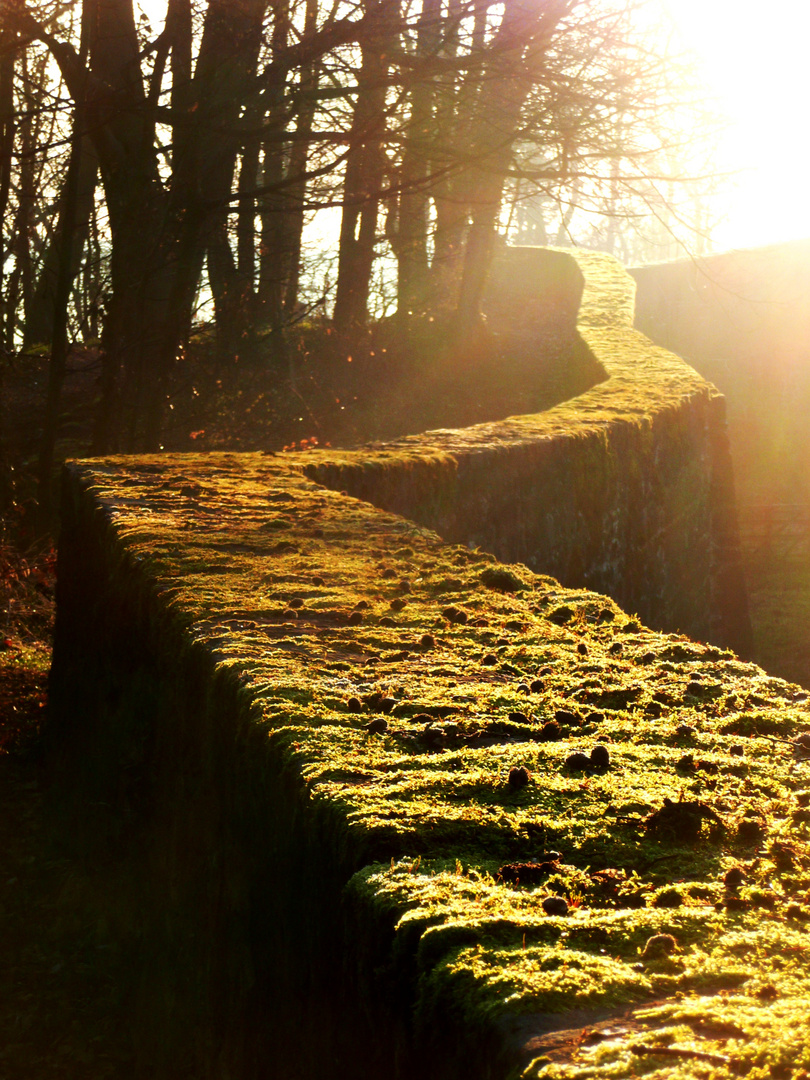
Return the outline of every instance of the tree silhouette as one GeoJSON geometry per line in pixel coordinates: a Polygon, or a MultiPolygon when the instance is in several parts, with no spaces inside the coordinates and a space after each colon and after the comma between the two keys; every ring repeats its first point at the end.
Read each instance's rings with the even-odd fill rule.
{"type": "Polygon", "coordinates": [[[256,327],[269,328],[268,363],[285,359],[285,327],[301,315],[312,268],[303,255],[307,228],[318,209],[340,208],[341,226],[320,247],[337,247],[333,318],[336,329],[349,335],[368,321],[375,271],[383,255],[396,263],[398,315],[435,309],[452,315],[459,330],[474,326],[505,203],[520,184],[548,193],[557,185],[616,186],[617,171],[599,174],[598,162],[631,162],[637,178],[673,133],[660,120],[682,93],[668,55],[650,44],[648,28],[635,29],[635,0],[370,0],[321,4],[314,0],[167,0],[164,24],[156,34],[128,0],[7,1],[0,9],[0,205],[6,222],[0,264],[5,346],[46,344],[54,355],[48,423],[57,423],[61,341],[72,323],[101,320],[101,393],[93,451],[159,449],[167,393],[174,367],[189,337],[200,288],[211,298],[220,357],[247,353],[256,327]]]}

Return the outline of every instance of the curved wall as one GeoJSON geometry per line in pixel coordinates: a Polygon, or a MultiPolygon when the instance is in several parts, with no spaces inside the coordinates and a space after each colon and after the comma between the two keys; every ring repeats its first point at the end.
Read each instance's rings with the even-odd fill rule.
{"type": "Polygon", "coordinates": [[[351,452],[319,452],[305,469],[311,478],[424,524],[449,540],[490,551],[503,560],[520,560],[536,571],[551,574],[568,586],[583,586],[607,593],[653,627],[727,645],[744,655],[751,653],[751,632],[740,562],[733,484],[722,395],[682,359],[658,347],[633,328],[634,282],[612,257],[595,253],[571,254],[526,248],[506,250],[496,274],[508,281],[510,261],[522,291],[550,289],[550,281],[574,303],[584,284],[577,323],[579,340],[603,369],[607,378],[584,393],[545,412],[459,430],[438,430],[351,452]]]}
{"type": "MultiPolygon", "coordinates": [[[[612,1008],[683,993],[703,1016],[705,988],[736,969],[741,917],[760,957],[780,959],[756,978],[785,978],[797,1016],[809,1000],[795,970],[781,971],[800,931],[727,903],[726,869],[773,828],[785,902],[807,892],[794,867],[806,828],[805,791],[791,795],[797,762],[772,747],[807,724],[807,695],[721,650],[651,632],[602,595],[574,590],[466,547],[483,544],[546,568],[609,582],[654,624],[690,618],[707,632],[745,635],[744,600],[737,571],[732,494],[719,394],[692,370],[632,330],[632,285],[612,259],[581,258],[585,285],[577,332],[608,375],[603,383],[547,413],[459,431],[440,431],[355,453],[168,455],[72,463],[65,473],[49,727],[53,797],[62,797],[61,821],[114,878],[98,904],[133,957],[131,984],[124,987],[141,1075],[274,1080],[279,1076],[501,1080],[543,1072],[542,1039],[555,1015],[570,1029],[581,1007],[612,1008]],[[690,966],[638,968],[649,940],[677,941],[690,966]],[[673,898],[659,871],[664,844],[667,880],[697,883],[673,898]],[[538,890],[518,877],[527,867],[550,877],[538,890]],[[465,541],[456,548],[413,520],[465,541]],[[369,500],[339,497],[324,484],[369,500]]],[[[745,864],[770,891],[776,869],[759,857],[745,864]]],[[[797,1060],[790,1031],[780,1035],[785,1060],[797,1060]]],[[[768,1029],[750,1054],[778,1045],[768,1029]]],[[[522,273],[547,255],[521,253],[522,273]]]]}

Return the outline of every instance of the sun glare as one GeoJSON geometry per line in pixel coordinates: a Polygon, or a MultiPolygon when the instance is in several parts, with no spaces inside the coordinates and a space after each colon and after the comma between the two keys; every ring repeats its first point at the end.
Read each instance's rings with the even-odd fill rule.
{"type": "MultiPolygon", "coordinates": [[[[751,246],[810,236],[810,199],[807,192],[807,177],[810,170],[810,148],[805,132],[810,93],[806,59],[807,42],[810,38],[810,7],[805,0],[784,0],[769,10],[735,0],[650,0],[653,16],[673,25],[685,48],[694,54],[707,89],[707,103],[728,122],[718,141],[717,171],[733,178],[716,202],[711,246],[716,249],[751,246]]],[[[167,0],[135,0],[136,13],[143,12],[156,27],[162,26],[167,0]]]]}
{"type": "Polygon", "coordinates": [[[739,247],[810,236],[810,201],[807,194],[807,178],[810,154],[806,137],[806,110],[810,99],[805,52],[810,32],[810,9],[804,0],[785,0],[771,10],[740,4],[738,0],[662,0],[682,34],[683,42],[696,53],[708,90],[730,122],[719,147],[719,167],[735,174],[733,186],[720,207],[727,217],[714,233],[714,248],[739,247]]]}

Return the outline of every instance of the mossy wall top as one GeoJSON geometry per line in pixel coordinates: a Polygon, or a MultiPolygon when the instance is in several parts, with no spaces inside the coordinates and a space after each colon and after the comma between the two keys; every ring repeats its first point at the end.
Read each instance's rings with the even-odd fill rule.
{"type": "Polygon", "coordinates": [[[739,559],[733,484],[721,395],[683,361],[633,330],[634,282],[615,260],[605,255],[518,248],[506,251],[496,271],[501,294],[512,263],[523,295],[534,274],[538,290],[551,289],[573,312],[582,290],[578,321],[579,343],[605,371],[606,379],[583,394],[545,412],[459,430],[438,430],[353,452],[321,452],[312,456],[306,471],[312,478],[436,529],[446,539],[494,552],[500,559],[519,560],[570,585],[591,587],[614,597],[625,609],[639,613],[648,625],[730,645],[743,655],[750,652],[750,627],[739,559]]]}
{"type": "Polygon", "coordinates": [[[515,1076],[627,1080],[639,1074],[638,1045],[665,1080],[692,1080],[695,1062],[713,1065],[713,1079],[778,1077],[787,1064],[810,1068],[807,888],[810,881],[810,709],[806,694],[719,649],[647,630],[607,599],[442,541],[427,529],[307,480],[295,455],[217,455],[109,459],[70,466],[64,492],[52,689],[54,766],[103,839],[103,858],[129,866],[134,981],[132,1019],[149,1077],[366,1080],[512,1080],[515,1076]],[[544,1054],[540,1039],[550,1026],[594,1025],[601,1009],[632,1013],[631,1036],[575,1041],[562,1058],[544,1054]],[[258,1034],[255,1058],[236,1039],[252,1016],[258,1034]],[[156,1031],[176,1041],[159,1070],[156,1031]]]}
{"type": "MultiPolygon", "coordinates": [[[[810,846],[807,839],[808,762],[805,754],[807,695],[722,651],[644,629],[631,613],[647,608],[658,626],[693,617],[706,638],[731,627],[737,586],[731,493],[719,395],[686,365],[631,330],[632,284],[612,260],[587,255],[578,334],[609,376],[600,385],[547,413],[459,431],[440,431],[353,453],[166,456],[73,464],[65,479],[52,690],[52,739],[65,784],[105,836],[105,851],[140,868],[131,877],[145,1050],[152,1076],[179,1074],[155,1064],[154,1033],[162,1023],[175,1043],[193,1030],[194,1076],[367,1078],[481,1080],[547,1074],[531,1040],[550,1015],[576,1007],[615,1008],[666,998],[646,1032],[678,1032],[704,1011],[703,994],[730,991],[710,1004],[712,1022],[749,1033],[750,1043],[723,1063],[765,1069],[807,1054],[800,1024],[749,1014],[758,1001],[782,996],[784,1017],[805,1017],[810,992],[801,955],[810,846]],[[604,580],[630,596],[631,618],[610,601],[468,548],[470,543],[562,564],[567,576],[604,580]],[[259,1053],[253,1059],[236,1037],[246,1016],[258,1017],[259,1053]],[[427,521],[464,544],[454,548],[423,526],[427,521]],[[750,973],[740,951],[761,956],[762,971],[750,973]],[[723,888],[733,871],[743,887],[723,888]]],[[[595,1065],[594,1076],[635,1076],[635,1051],[626,1045],[595,1065]]]]}

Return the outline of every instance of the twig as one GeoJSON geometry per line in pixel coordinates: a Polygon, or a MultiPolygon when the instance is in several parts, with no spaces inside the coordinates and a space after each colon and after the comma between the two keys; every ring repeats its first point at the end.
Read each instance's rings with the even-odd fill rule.
{"type": "Polygon", "coordinates": [[[642,1044],[637,1044],[631,1047],[632,1052],[638,1055],[653,1054],[661,1056],[703,1061],[708,1063],[730,1065],[739,1063],[739,1059],[732,1058],[726,1055],[716,1054],[693,1050],[642,1044]]]}

